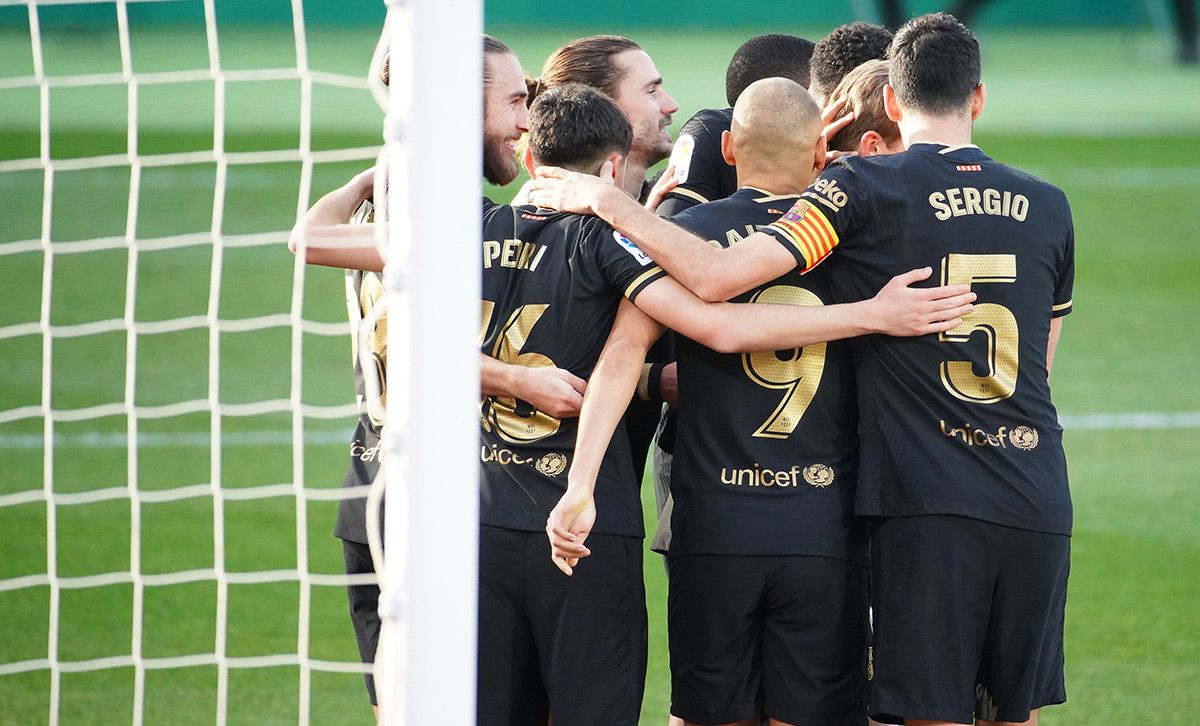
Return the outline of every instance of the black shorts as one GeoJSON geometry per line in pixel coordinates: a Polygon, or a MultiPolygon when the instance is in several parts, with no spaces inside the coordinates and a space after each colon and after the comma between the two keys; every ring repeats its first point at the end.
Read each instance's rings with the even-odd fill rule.
{"type": "Polygon", "coordinates": [[[1028,720],[1031,710],[1065,701],[1063,670],[1063,630],[1070,547],[1070,536],[1022,530],[958,516],[932,515],[878,519],[873,530],[871,575],[874,634],[874,676],[871,688],[871,711],[910,718],[971,723],[974,718],[1019,722],[1028,720]]]}
{"type": "MultiPolygon", "coordinates": [[[[378,603],[380,592],[378,585],[347,585],[350,616],[358,646],[361,662],[369,664],[373,662],[379,641],[381,620],[378,611],[378,603]]],[[[346,574],[372,574],[375,570],[368,545],[343,539],[343,553],[346,574]]],[[[378,705],[373,677],[369,672],[364,677],[369,698],[372,705],[378,705]]]]}
{"type": "Polygon", "coordinates": [[[638,721],[645,681],[647,649],[647,620],[642,569],[642,538],[592,534],[586,542],[592,554],[581,561],[569,578],[552,564],[546,533],[512,530],[484,525],[480,527],[478,718],[480,726],[545,726],[551,717],[555,726],[635,726],[638,721]]]}
{"type": "Polygon", "coordinates": [[[865,569],[841,560],[812,556],[753,556],[691,555],[668,557],[670,575],[668,613],[672,688],[670,713],[692,723],[724,724],[760,714],[798,726],[837,726],[866,724],[867,656],[868,619],[865,569]]]}

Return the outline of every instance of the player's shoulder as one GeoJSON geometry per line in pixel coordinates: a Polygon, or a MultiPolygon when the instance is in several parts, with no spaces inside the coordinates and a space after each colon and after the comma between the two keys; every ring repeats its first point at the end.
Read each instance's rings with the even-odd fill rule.
{"type": "Polygon", "coordinates": [[[997,171],[1005,175],[1026,189],[1028,194],[1032,194],[1046,200],[1060,204],[1064,207],[1070,208],[1065,191],[1053,183],[1025,170],[1002,163],[993,161],[997,171]]]}
{"type": "Polygon", "coordinates": [[[707,137],[714,137],[719,140],[722,132],[730,129],[732,120],[733,108],[724,109],[701,109],[691,116],[682,127],[680,133],[690,134],[698,138],[707,137]]]}

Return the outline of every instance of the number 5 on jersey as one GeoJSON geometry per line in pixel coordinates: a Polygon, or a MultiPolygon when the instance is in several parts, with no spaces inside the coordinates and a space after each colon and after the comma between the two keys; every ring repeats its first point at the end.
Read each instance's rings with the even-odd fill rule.
{"type": "MultiPolygon", "coordinates": [[[[1018,370],[1019,331],[1016,319],[1010,309],[995,303],[976,303],[972,312],[964,316],[959,326],[938,335],[940,341],[954,343],[968,343],[973,332],[982,331],[986,336],[988,372],[986,376],[976,376],[970,361],[943,361],[940,366],[941,381],[946,390],[960,400],[989,405],[1008,398],[1015,392],[1018,370]]],[[[1012,254],[950,254],[942,260],[941,284],[1016,283],[1016,257],[1012,254]]]]}

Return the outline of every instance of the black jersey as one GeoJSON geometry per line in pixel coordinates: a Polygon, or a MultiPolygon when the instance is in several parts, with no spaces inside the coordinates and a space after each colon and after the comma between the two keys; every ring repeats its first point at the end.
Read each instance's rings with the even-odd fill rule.
{"type": "MultiPolygon", "coordinates": [[[[671,486],[674,499],[671,554],[818,555],[862,562],[866,542],[861,522],[853,517],[858,445],[853,368],[849,346],[844,342],[814,344],[803,348],[743,354],[721,354],[681,335],[678,340],[679,409],[671,486]]],[[[780,217],[799,197],[795,195],[779,196],[745,187],[726,199],[693,207],[673,219],[719,247],[731,246],[780,217]]],[[[735,297],[732,301],[814,305],[829,304],[831,296],[826,268],[801,276],[796,270],[735,297]]]]}
{"type": "Polygon", "coordinates": [[[1045,360],[1051,318],[1069,313],[1074,275],[1074,237],[1070,210],[1063,191],[1039,179],[991,160],[977,147],[916,144],[906,152],[890,156],[841,159],[824,172],[789,213],[768,228],[796,258],[801,269],[813,267],[836,247],[839,264],[829,272],[837,302],[870,298],[895,274],[926,265],[936,270],[930,284],[968,283],[978,296],[974,311],[948,333],[911,338],[867,336],[854,340],[862,441],[857,509],[863,515],[953,514],[1031,530],[1070,534],[1072,515],[1061,429],[1050,395],[1045,360]]]}
{"type": "MultiPolygon", "coordinates": [[[[351,349],[355,391],[360,413],[349,449],[350,463],[343,481],[343,487],[369,486],[378,472],[385,455],[378,434],[383,423],[386,400],[387,321],[383,300],[384,291],[380,273],[347,269],[345,275],[347,309],[351,332],[351,349]],[[360,353],[360,345],[367,345],[370,364],[364,372],[360,353]],[[368,382],[374,394],[368,396],[368,382]]],[[[365,496],[340,500],[334,531],[335,537],[359,543],[367,543],[365,496]]],[[[371,201],[364,201],[355,212],[350,222],[355,224],[373,222],[373,207],[371,201]]]]}
{"type": "Polygon", "coordinates": [[[704,109],[699,111],[684,124],[676,141],[676,146],[691,145],[690,153],[683,149],[679,150],[689,156],[687,179],[670,192],[658,208],[658,215],[671,217],[692,206],[728,197],[738,189],[736,168],[726,163],[721,152],[722,132],[730,130],[733,112],[732,108],[722,109],[704,109]]]}
{"type": "MultiPolygon", "coordinates": [[[[641,290],[666,274],[633,244],[596,218],[518,207],[485,204],[482,258],[483,268],[481,351],[506,363],[535,367],[556,366],[587,380],[609,335],[622,294],[632,301],[641,290]]],[[[519,400],[490,395],[481,402],[481,524],[530,531],[543,531],[548,515],[565,490],[575,444],[578,418],[558,420],[519,400]]],[[[640,537],[644,532],[639,495],[640,483],[634,473],[628,438],[623,426],[615,432],[600,469],[595,490],[597,518],[593,532],[640,537]]]]}

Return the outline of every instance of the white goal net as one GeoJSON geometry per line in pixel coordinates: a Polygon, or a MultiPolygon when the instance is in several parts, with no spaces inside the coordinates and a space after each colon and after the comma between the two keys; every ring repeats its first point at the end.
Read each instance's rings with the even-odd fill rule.
{"type": "MultiPolygon", "coordinates": [[[[461,52],[459,78],[478,87],[481,5],[423,15],[434,3],[348,3],[367,12],[357,27],[312,26],[303,0],[0,0],[0,275],[5,301],[0,317],[0,530],[6,532],[0,574],[0,717],[4,723],[351,723],[371,720],[346,607],[346,585],[375,583],[375,577],[343,575],[340,546],[330,534],[338,500],[366,492],[340,488],[355,418],[341,273],[296,262],[285,248],[291,225],[315,199],[379,158],[383,115],[370,94],[370,59],[386,11],[398,38],[427,27],[430,37],[398,49],[407,62],[461,52]]],[[[404,264],[385,275],[396,335],[465,334],[435,348],[447,352],[436,364],[396,361],[387,442],[393,453],[387,545],[395,560],[385,590],[390,681],[381,697],[390,723],[421,712],[419,659],[433,678],[461,677],[453,691],[473,716],[474,502],[471,440],[474,355],[459,363],[476,327],[470,274],[459,305],[408,304],[412,296],[431,295],[420,267],[430,263],[406,243],[437,228],[465,234],[443,218],[451,210],[416,197],[423,185],[393,181],[392,209],[430,209],[432,219],[393,226],[393,258],[404,264]],[[427,536],[436,516],[402,484],[418,476],[446,491],[459,525],[449,556],[469,555],[466,575],[441,575],[441,586],[468,583],[449,606],[412,595],[439,565],[419,563],[402,536],[427,536]],[[458,382],[440,395],[439,413],[418,416],[446,438],[471,431],[456,449],[401,428],[450,379],[458,382]],[[438,626],[420,620],[437,608],[457,621],[436,653],[438,626]],[[404,637],[399,622],[427,633],[404,637]],[[444,459],[467,453],[466,465],[444,459]]],[[[394,69],[388,152],[394,169],[430,162],[427,153],[400,149],[432,131],[479,135],[477,114],[446,122],[412,113],[426,92],[394,69]]],[[[426,176],[462,199],[477,192],[478,141],[472,151],[447,155],[460,177],[426,176]]],[[[467,259],[452,250],[438,262],[443,265],[467,259]]],[[[392,349],[415,349],[396,337],[392,349]]]]}

